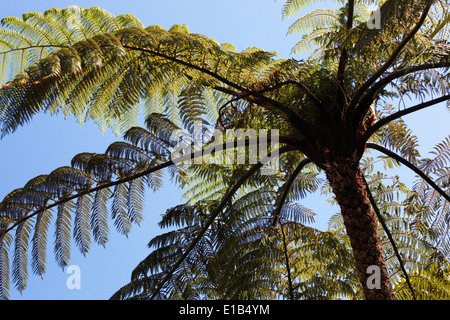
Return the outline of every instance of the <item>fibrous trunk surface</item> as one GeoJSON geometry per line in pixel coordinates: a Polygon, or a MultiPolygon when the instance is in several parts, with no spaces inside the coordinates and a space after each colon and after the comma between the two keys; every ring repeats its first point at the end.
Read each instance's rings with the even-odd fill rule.
{"type": "Polygon", "coordinates": [[[362,285],[366,299],[371,300],[391,300],[395,298],[391,283],[390,283],[377,226],[377,218],[375,213],[371,206],[362,172],[357,162],[349,159],[338,161],[333,161],[326,170],[328,179],[335,195],[337,201],[340,206],[347,234],[349,236],[360,281],[362,285]],[[379,276],[379,282],[375,282],[373,278],[379,276]]]}

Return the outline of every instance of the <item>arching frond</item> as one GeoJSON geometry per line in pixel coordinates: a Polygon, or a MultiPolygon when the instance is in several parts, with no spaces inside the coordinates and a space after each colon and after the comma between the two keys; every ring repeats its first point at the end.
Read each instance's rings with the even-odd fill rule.
{"type": "Polygon", "coordinates": [[[12,278],[14,283],[17,290],[21,292],[25,289],[27,283],[28,275],[28,257],[27,252],[31,227],[31,223],[28,221],[27,223],[23,223],[16,229],[15,238],[14,254],[13,263],[12,278]]]}
{"type": "MultiPolygon", "coordinates": [[[[273,54],[257,50],[249,50],[238,53],[221,46],[214,40],[198,34],[191,34],[185,26],[175,26],[168,31],[158,28],[149,27],[145,29],[133,18],[116,17],[98,8],[87,9],[73,7],[63,10],[51,10],[43,14],[30,13],[25,20],[13,17],[4,19],[4,25],[11,29],[4,29],[5,46],[17,48],[17,41],[25,37],[27,44],[14,51],[26,53],[46,49],[51,52],[38,54],[39,59],[30,61],[21,60],[22,68],[3,68],[4,74],[12,74],[12,79],[3,86],[1,97],[1,117],[4,135],[11,132],[19,126],[29,121],[34,114],[43,111],[73,113],[81,122],[91,118],[104,129],[119,120],[121,129],[128,129],[125,124],[134,124],[129,115],[125,118],[124,114],[141,102],[161,94],[168,111],[173,112],[180,101],[180,118],[186,118],[186,111],[193,112],[193,108],[182,107],[189,101],[197,101],[195,105],[200,106],[207,97],[203,92],[218,85],[241,89],[245,82],[252,78],[252,72],[260,66],[270,62],[273,54]],[[78,32],[74,41],[61,34],[57,36],[59,41],[45,34],[32,19],[38,21],[48,29],[57,28],[61,21],[70,24],[72,15],[78,16],[73,27],[78,32]],[[197,90],[195,99],[187,98],[186,94],[197,90]],[[55,25],[49,25],[54,19],[46,16],[59,15],[59,20],[55,20],[55,25]],[[151,68],[141,67],[151,64],[151,68]]],[[[6,62],[12,52],[6,49],[1,54],[6,62]]],[[[197,108],[197,117],[207,112],[206,108],[199,113],[197,108]]]]}
{"type": "MultiPolygon", "coordinates": [[[[282,14],[283,18],[285,18],[297,14],[303,9],[307,7],[313,5],[311,4],[315,3],[319,1],[311,0],[285,0],[285,4],[283,5],[282,14]]],[[[342,4],[344,2],[342,1],[332,1],[334,2],[338,2],[342,4]]]]}
{"type": "Polygon", "coordinates": [[[288,34],[299,34],[306,33],[320,29],[331,29],[336,26],[339,22],[339,15],[340,11],[336,10],[324,9],[317,9],[311,13],[301,17],[290,26],[288,30],[288,34]]]}
{"type": "Polygon", "coordinates": [[[91,219],[91,214],[90,209],[92,205],[92,199],[90,195],[85,195],[78,198],[75,209],[74,225],[73,236],[75,243],[78,247],[81,253],[85,255],[89,252],[90,248],[91,240],[91,232],[92,232],[90,223],[91,219]]]}
{"type": "Polygon", "coordinates": [[[426,158],[422,160],[420,167],[424,172],[428,173],[432,173],[436,172],[440,169],[447,167],[450,160],[450,136],[447,136],[445,139],[438,143],[430,153],[433,158],[426,158]]]}

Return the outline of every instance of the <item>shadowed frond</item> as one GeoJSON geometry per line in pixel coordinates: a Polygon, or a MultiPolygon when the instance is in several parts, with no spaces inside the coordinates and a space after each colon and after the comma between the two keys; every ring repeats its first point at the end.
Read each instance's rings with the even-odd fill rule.
{"type": "MultiPolygon", "coordinates": [[[[30,264],[34,273],[42,277],[45,273],[47,260],[48,230],[53,220],[55,223],[54,244],[54,253],[57,264],[62,267],[69,265],[72,240],[84,256],[89,252],[92,239],[95,243],[105,246],[109,240],[111,220],[119,233],[128,235],[133,224],[139,224],[143,218],[144,194],[146,187],[157,189],[161,184],[162,173],[155,172],[171,164],[166,158],[170,157],[169,149],[159,149],[158,138],[142,128],[131,128],[127,136],[132,143],[124,142],[113,143],[104,154],[80,153],[72,159],[72,166],[61,167],[46,175],[41,175],[29,181],[23,188],[15,190],[6,196],[0,204],[0,218],[2,222],[0,237],[1,245],[2,263],[9,263],[7,246],[11,238],[10,234],[15,228],[12,267],[12,279],[20,292],[26,287],[28,275],[28,264],[30,264]],[[31,263],[28,262],[29,244],[30,240],[32,244],[31,253],[31,263]],[[137,132],[144,138],[153,137],[152,143],[146,143],[137,132]],[[53,208],[56,214],[53,219],[53,208]],[[164,162],[163,166],[158,166],[164,162]]],[[[0,278],[3,282],[2,288],[8,289],[9,270],[5,265],[0,268],[0,278]]],[[[2,297],[7,296],[6,291],[2,297]]]]}
{"type": "MultiPolygon", "coordinates": [[[[57,264],[62,267],[69,265],[72,239],[82,254],[86,255],[90,251],[91,240],[104,247],[109,241],[111,221],[119,233],[128,235],[133,224],[139,224],[143,218],[144,194],[146,187],[156,190],[161,187],[163,176],[161,170],[174,165],[173,161],[169,160],[174,144],[167,136],[174,127],[172,122],[155,115],[148,119],[148,130],[136,127],[129,129],[123,137],[129,142],[116,142],[110,145],[104,154],[81,153],[73,157],[71,166],[61,167],[46,175],[41,175],[29,181],[23,188],[15,190],[6,196],[0,204],[0,218],[4,221],[0,236],[3,240],[12,230],[16,229],[13,265],[13,278],[19,291],[25,289],[27,276],[27,246],[31,233],[30,228],[34,228],[31,264],[35,273],[41,276],[45,273],[47,259],[46,250],[48,239],[48,231],[52,218],[52,209],[56,208],[54,242],[54,252],[57,264]],[[163,124],[168,127],[165,131],[163,124]]],[[[173,179],[185,174],[180,168],[176,170],[168,170],[173,179]]],[[[228,169],[233,179],[242,171],[236,173],[228,169]]],[[[195,155],[188,155],[184,158],[188,160],[195,155]]]]}
{"type": "Polygon", "coordinates": [[[420,166],[421,170],[422,170],[426,173],[432,173],[436,172],[440,169],[447,167],[450,161],[450,135],[442,141],[438,143],[430,153],[433,158],[426,158],[422,159],[420,166]]]}
{"type": "Polygon", "coordinates": [[[16,229],[15,238],[14,251],[13,266],[12,275],[12,279],[15,284],[16,289],[21,292],[26,288],[28,276],[28,256],[27,252],[29,243],[29,239],[32,223],[28,221],[22,224],[16,229]]]}
{"type": "Polygon", "coordinates": [[[72,219],[69,211],[73,209],[73,205],[70,201],[65,203],[62,203],[57,206],[57,215],[55,225],[55,235],[54,250],[56,261],[59,266],[63,268],[70,264],[71,245],[72,233],[72,219]]]}
{"type": "Polygon", "coordinates": [[[90,225],[91,218],[91,214],[90,209],[92,205],[92,199],[90,195],[85,195],[79,197],[76,203],[75,211],[74,224],[73,236],[75,243],[78,247],[81,253],[85,255],[89,252],[91,241],[91,233],[92,231],[90,225]]]}
{"type": "Polygon", "coordinates": [[[3,301],[9,298],[10,278],[10,263],[8,251],[11,244],[13,238],[10,234],[6,234],[0,238],[0,293],[0,297],[3,301]]]}
{"type": "Polygon", "coordinates": [[[289,28],[287,34],[296,34],[309,33],[309,31],[314,31],[318,29],[331,29],[336,26],[339,22],[339,15],[340,11],[336,10],[324,9],[317,9],[311,13],[304,16],[299,19],[292,24],[289,28]]]}
{"type": "MultiPolygon", "coordinates": [[[[34,274],[42,277],[46,273],[47,253],[47,244],[48,240],[47,235],[51,220],[52,216],[50,210],[39,213],[36,217],[36,221],[32,241],[31,264],[32,269],[34,274]]],[[[75,230],[77,230],[77,219],[75,225],[75,230]]],[[[75,237],[76,239],[79,237],[75,237]]]]}

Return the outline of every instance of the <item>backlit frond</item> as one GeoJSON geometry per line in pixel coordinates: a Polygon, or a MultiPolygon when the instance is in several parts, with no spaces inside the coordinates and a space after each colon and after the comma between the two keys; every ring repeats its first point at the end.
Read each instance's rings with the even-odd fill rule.
{"type": "Polygon", "coordinates": [[[339,14],[339,10],[317,9],[311,13],[304,16],[296,21],[290,26],[288,30],[288,34],[299,34],[306,33],[317,30],[317,29],[330,28],[330,29],[338,24],[339,14]]]}
{"type": "MultiPolygon", "coordinates": [[[[168,31],[158,28],[145,28],[123,16],[114,18],[106,12],[97,8],[84,9],[73,6],[74,14],[82,17],[72,22],[76,37],[73,41],[65,35],[54,33],[60,42],[50,36],[46,37],[45,28],[40,30],[39,23],[49,28],[60,28],[59,23],[71,24],[72,12],[54,9],[43,14],[30,13],[27,20],[12,17],[4,19],[4,25],[21,33],[13,36],[8,28],[4,30],[5,39],[13,38],[4,44],[5,50],[2,54],[4,62],[11,60],[8,45],[15,48],[14,41],[25,36],[28,43],[16,52],[28,54],[34,51],[48,49],[52,52],[39,54],[39,59],[30,61],[16,58],[10,61],[21,61],[21,66],[10,70],[3,64],[4,74],[12,74],[12,80],[4,85],[0,96],[2,107],[0,111],[4,135],[30,120],[35,113],[43,111],[57,112],[61,110],[66,114],[74,114],[81,122],[92,118],[103,130],[119,120],[119,130],[125,130],[135,123],[140,112],[132,112],[132,118],[127,112],[142,101],[151,101],[151,97],[160,95],[167,111],[175,112],[179,101],[182,115],[167,115],[172,121],[183,118],[187,122],[185,103],[195,101],[199,107],[208,96],[201,93],[221,82],[228,86],[235,82],[242,83],[252,78],[252,71],[270,61],[272,54],[256,49],[237,53],[221,47],[215,40],[196,34],[191,34],[185,26],[175,26],[168,31]],[[48,26],[50,19],[45,16],[60,14],[60,19],[55,21],[55,26],[48,26]],[[193,88],[201,89],[194,100],[186,97],[186,92],[192,92],[193,88]],[[152,65],[149,69],[142,66],[152,65]]],[[[196,117],[205,114],[206,109],[198,113],[198,108],[196,117]]]]}

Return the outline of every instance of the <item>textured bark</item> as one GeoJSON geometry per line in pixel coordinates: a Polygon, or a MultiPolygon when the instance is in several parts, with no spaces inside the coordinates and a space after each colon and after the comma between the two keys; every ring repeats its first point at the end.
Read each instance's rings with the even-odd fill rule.
{"type": "Polygon", "coordinates": [[[342,161],[330,163],[327,167],[327,177],[332,187],[333,191],[340,206],[348,236],[349,236],[360,281],[362,285],[366,299],[371,300],[390,300],[395,299],[387,270],[377,226],[377,220],[376,215],[370,204],[366,187],[363,179],[362,172],[357,162],[347,159],[342,161]],[[375,266],[379,266],[380,274],[380,289],[368,287],[368,280],[372,280],[372,272],[368,271],[369,266],[375,266]]]}

